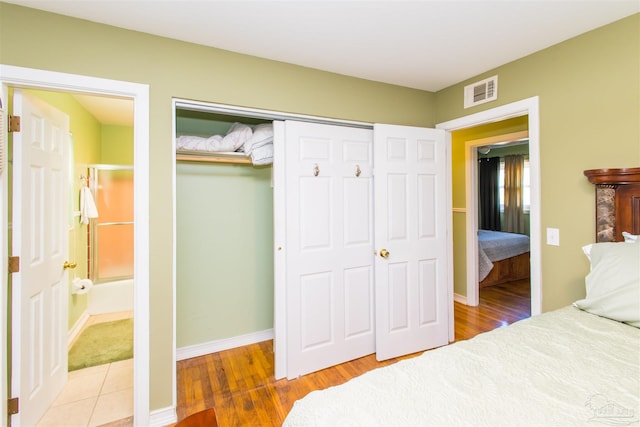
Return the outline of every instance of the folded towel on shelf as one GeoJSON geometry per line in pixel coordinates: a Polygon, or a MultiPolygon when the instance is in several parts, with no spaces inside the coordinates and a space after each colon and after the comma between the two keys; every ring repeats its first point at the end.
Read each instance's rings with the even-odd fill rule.
{"type": "Polygon", "coordinates": [[[253,165],[265,165],[273,163],[273,143],[268,143],[253,149],[251,155],[253,165]]]}
{"type": "Polygon", "coordinates": [[[259,124],[254,127],[252,136],[246,141],[243,148],[245,153],[249,156],[254,149],[258,148],[270,143],[273,143],[273,127],[272,123],[267,123],[263,124],[259,124]]]}
{"type": "Polygon", "coordinates": [[[246,155],[250,156],[254,165],[264,165],[273,163],[273,127],[272,123],[257,124],[253,130],[253,135],[245,143],[243,149],[246,155]]]}
{"type": "Polygon", "coordinates": [[[87,186],[83,186],[80,191],[80,222],[83,224],[88,224],[90,218],[98,218],[98,213],[93,196],[90,190],[87,186]]]}

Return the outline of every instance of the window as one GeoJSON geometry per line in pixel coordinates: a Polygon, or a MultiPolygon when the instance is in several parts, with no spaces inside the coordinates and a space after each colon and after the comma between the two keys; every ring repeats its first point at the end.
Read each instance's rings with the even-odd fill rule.
{"type": "MultiPolygon", "coordinates": [[[[523,179],[523,208],[524,212],[529,212],[530,208],[530,178],[529,159],[525,158],[524,162],[523,179]]],[[[499,175],[499,187],[500,207],[500,211],[504,213],[504,169],[505,165],[504,158],[500,158],[499,175]]]]}

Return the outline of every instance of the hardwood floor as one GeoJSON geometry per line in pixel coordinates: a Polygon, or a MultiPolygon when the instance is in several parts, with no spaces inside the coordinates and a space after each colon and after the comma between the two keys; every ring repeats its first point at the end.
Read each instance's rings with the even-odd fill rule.
{"type": "MultiPolygon", "coordinates": [[[[272,340],[259,343],[177,362],[177,414],[179,420],[204,409],[215,408],[219,426],[280,426],[295,401],[311,391],[340,384],[367,371],[394,363],[402,359],[415,357],[418,353],[378,363],[374,354],[292,380],[273,380],[273,353],[272,340]]],[[[454,302],[455,334],[456,341],[468,339],[480,333],[504,326],[530,316],[530,304],[529,283],[527,280],[485,288],[480,291],[480,306],[470,307],[454,302]]]]}
{"type": "Polygon", "coordinates": [[[455,335],[456,341],[470,338],[480,333],[484,332],[513,323],[517,321],[531,316],[530,299],[530,284],[529,279],[493,286],[480,289],[480,304],[476,307],[471,307],[456,303],[454,305],[455,335]]]}

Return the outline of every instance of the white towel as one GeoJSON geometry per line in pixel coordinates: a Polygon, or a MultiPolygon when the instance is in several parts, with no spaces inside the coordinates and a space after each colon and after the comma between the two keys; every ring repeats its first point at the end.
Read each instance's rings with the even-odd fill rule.
{"type": "Polygon", "coordinates": [[[255,165],[265,165],[273,163],[273,143],[269,143],[258,147],[254,147],[251,152],[252,164],[255,165]]]}
{"type": "Polygon", "coordinates": [[[80,222],[83,224],[88,224],[90,218],[98,218],[98,213],[92,194],[90,190],[87,186],[83,186],[80,192],[80,216],[81,214],[80,222]]]}
{"type": "Polygon", "coordinates": [[[273,123],[267,123],[265,124],[260,124],[256,125],[251,136],[244,144],[244,151],[247,156],[251,155],[253,150],[260,147],[273,142],[274,135],[273,130],[273,123]]]}

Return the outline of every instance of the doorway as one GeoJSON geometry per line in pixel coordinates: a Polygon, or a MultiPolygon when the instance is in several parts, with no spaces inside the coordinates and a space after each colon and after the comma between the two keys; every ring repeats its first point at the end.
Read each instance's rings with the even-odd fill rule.
{"type": "MultiPolygon", "coordinates": [[[[135,105],[134,112],[134,169],[136,174],[135,191],[138,196],[134,200],[135,241],[141,243],[135,246],[135,279],[134,294],[135,332],[136,338],[134,352],[134,416],[138,424],[149,424],[149,369],[148,365],[149,353],[149,308],[148,304],[149,284],[149,247],[148,216],[149,212],[148,193],[149,184],[148,167],[149,128],[148,119],[149,113],[148,86],[139,84],[24,68],[0,65],[0,80],[2,84],[2,99],[9,100],[9,87],[17,88],[47,90],[86,94],[94,94],[132,99],[135,105]]],[[[3,241],[7,243],[8,217],[8,208],[4,204],[2,212],[4,226],[1,231],[3,241]]],[[[22,355],[14,352],[12,372],[20,365],[22,355]]],[[[12,389],[12,396],[21,397],[27,393],[17,386],[12,389]]],[[[2,176],[2,194],[8,194],[8,179],[2,176]]],[[[7,301],[3,301],[0,317],[5,318],[8,308],[7,301]]],[[[6,355],[7,345],[4,339],[2,345],[2,354],[6,355]]],[[[7,286],[7,275],[3,275],[3,284],[7,286]]],[[[19,424],[20,413],[13,416],[19,424]]],[[[15,219],[12,225],[17,226],[21,220],[15,219]]],[[[5,244],[2,249],[7,257],[5,244]]],[[[2,413],[4,420],[8,414],[2,413]]]]}
{"type": "Polygon", "coordinates": [[[68,258],[76,267],[68,269],[69,298],[64,324],[70,330],[65,335],[68,351],[68,369],[67,380],[55,401],[40,419],[43,424],[73,423],[82,424],[102,424],[131,417],[133,413],[133,272],[134,268],[133,175],[133,100],[47,91],[27,91],[69,115],[70,142],[69,147],[69,222],[68,227],[69,245],[68,258]]]}
{"type": "MultiPolygon", "coordinates": [[[[512,118],[526,116],[529,142],[529,156],[531,191],[530,224],[530,244],[531,315],[541,313],[541,268],[540,197],[540,160],[539,137],[539,97],[533,97],[439,124],[436,127],[447,131],[449,159],[447,163],[449,167],[448,175],[452,177],[452,132],[486,124],[493,123],[512,118]]],[[[451,248],[455,256],[465,259],[466,273],[462,277],[456,276],[455,287],[452,291],[451,299],[457,291],[464,295],[464,304],[478,305],[477,251],[476,236],[465,231],[477,229],[477,213],[469,210],[475,210],[476,204],[466,201],[467,208],[450,206],[451,211],[456,215],[465,215],[460,222],[465,229],[464,236],[460,247],[451,248]]],[[[450,317],[450,341],[454,341],[453,326],[453,317],[450,317]]],[[[449,179],[449,190],[452,195],[453,180],[449,179]]],[[[470,184],[466,183],[466,188],[475,188],[470,184]]],[[[453,224],[449,224],[450,229],[454,229],[453,224]]]]}
{"type": "MultiPolygon", "coordinates": [[[[530,229],[530,171],[528,129],[484,138],[464,141],[465,174],[466,216],[466,305],[477,306],[479,302],[479,288],[511,279],[522,279],[526,274],[519,270],[530,270],[527,265],[524,245],[529,249],[530,229]],[[526,203],[520,214],[518,226],[510,225],[505,227],[504,181],[506,156],[520,154],[521,172],[524,175],[526,165],[527,182],[526,203]],[[491,178],[482,178],[480,171],[489,169],[491,178]],[[481,188],[488,193],[482,200],[478,194],[481,188]],[[486,188],[486,179],[496,180],[486,188]],[[509,261],[503,261],[507,255],[515,257],[509,261]],[[499,234],[505,231],[518,234],[499,234]],[[493,248],[501,242],[501,249],[493,248]]],[[[514,120],[492,123],[492,127],[500,130],[514,124],[514,120]]],[[[527,117],[523,116],[515,120],[526,125],[527,117]]],[[[473,132],[482,128],[474,126],[473,132]]]]}
{"type": "Polygon", "coordinates": [[[530,246],[530,173],[528,134],[526,130],[509,134],[469,141],[465,144],[468,156],[477,159],[467,162],[467,182],[472,182],[467,195],[469,214],[475,216],[477,228],[467,230],[467,241],[477,247],[478,255],[477,260],[467,260],[467,268],[472,272],[468,276],[469,280],[478,276],[478,303],[482,310],[486,305],[502,307],[509,312],[508,324],[530,316],[531,310],[530,268],[529,264],[530,246]]]}

